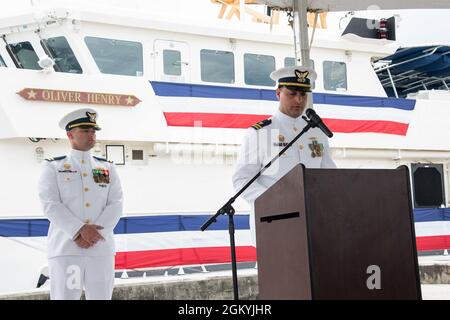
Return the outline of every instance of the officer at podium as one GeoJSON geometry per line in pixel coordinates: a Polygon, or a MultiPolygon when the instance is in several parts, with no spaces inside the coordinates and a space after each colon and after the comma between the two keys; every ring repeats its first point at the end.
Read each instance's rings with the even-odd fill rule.
{"type": "MultiPolygon", "coordinates": [[[[271,73],[270,77],[277,82],[276,95],[279,101],[279,107],[276,113],[271,117],[255,124],[247,130],[232,179],[234,188],[237,192],[288,144],[308,123],[302,118],[307,104],[308,94],[311,90],[311,84],[316,78],[315,71],[307,67],[294,66],[279,69],[271,73]]],[[[303,135],[247,189],[242,195],[252,206],[250,217],[250,228],[253,246],[256,246],[255,229],[254,200],[298,164],[302,163],[308,168],[336,168],[335,164],[331,157],[327,136],[318,128],[312,128],[303,135]]]]}
{"type": "Polygon", "coordinates": [[[44,213],[50,221],[48,236],[48,250],[51,299],[80,299],[84,286],[86,299],[111,299],[114,281],[114,259],[115,249],[113,230],[122,215],[122,191],[120,181],[114,165],[105,159],[91,155],[90,151],[96,143],[96,131],[101,129],[97,124],[98,114],[94,109],[83,108],[72,112],[63,117],[59,124],[66,133],[72,148],[71,152],[66,156],[55,157],[44,161],[38,187],[40,200],[44,213]]]}

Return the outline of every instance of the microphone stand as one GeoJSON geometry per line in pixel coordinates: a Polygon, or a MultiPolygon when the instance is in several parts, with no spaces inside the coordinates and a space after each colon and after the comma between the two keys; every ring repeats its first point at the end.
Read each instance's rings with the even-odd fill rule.
{"type": "Polygon", "coordinates": [[[235,230],[233,217],[236,210],[231,206],[239,196],[268,168],[295,142],[306,132],[311,128],[317,127],[320,122],[314,119],[309,119],[304,116],[301,117],[308,123],[299,134],[289,143],[249,181],[232,197],[211,217],[201,226],[201,231],[205,230],[215,221],[219,215],[228,214],[228,227],[230,238],[230,242],[232,266],[233,294],[235,300],[239,300],[238,291],[236,256],[235,247],[235,238],[234,236],[235,230]]]}

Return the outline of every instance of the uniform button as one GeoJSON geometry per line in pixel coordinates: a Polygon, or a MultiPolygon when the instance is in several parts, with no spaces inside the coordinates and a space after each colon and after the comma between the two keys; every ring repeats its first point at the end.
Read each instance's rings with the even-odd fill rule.
{"type": "Polygon", "coordinates": [[[299,149],[302,150],[303,150],[304,146],[303,148],[303,145],[299,145],[299,149]]]}
{"type": "Polygon", "coordinates": [[[88,174],[85,172],[81,175],[83,175],[83,177],[87,177],[88,174]]]}
{"type": "Polygon", "coordinates": [[[87,224],[91,223],[90,222],[90,219],[86,219],[85,222],[87,224]]]}
{"type": "Polygon", "coordinates": [[[84,164],[86,162],[83,160],[81,160],[81,163],[84,164]]]}
{"type": "Polygon", "coordinates": [[[90,203],[86,203],[85,205],[86,207],[90,207],[91,206],[90,203]]]}
{"type": "Polygon", "coordinates": [[[295,126],[293,129],[296,133],[298,130],[295,126]]]}
{"type": "Polygon", "coordinates": [[[84,188],[84,191],[87,192],[89,191],[89,188],[84,188]]]}
{"type": "Polygon", "coordinates": [[[70,178],[68,177],[65,178],[66,181],[70,181],[70,178]]]}

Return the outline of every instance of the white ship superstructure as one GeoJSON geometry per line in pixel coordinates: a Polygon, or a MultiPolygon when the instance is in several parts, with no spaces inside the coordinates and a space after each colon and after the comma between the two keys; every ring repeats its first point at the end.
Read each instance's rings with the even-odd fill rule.
{"type": "MultiPolygon", "coordinates": [[[[66,6],[26,12],[0,20],[0,142],[0,167],[3,184],[0,205],[0,249],[4,252],[0,266],[0,292],[33,289],[46,265],[46,234],[48,223],[42,213],[36,193],[40,164],[45,158],[67,154],[69,146],[65,134],[57,125],[62,116],[74,109],[87,106],[97,109],[102,130],[97,134],[98,142],[92,152],[116,163],[124,191],[124,216],[117,228],[117,269],[140,269],[186,265],[204,265],[229,261],[227,220],[219,221],[211,231],[199,232],[199,226],[234,194],[231,182],[236,156],[246,128],[274,113],[278,106],[274,93],[274,84],[267,75],[276,68],[296,64],[291,31],[287,26],[215,20],[214,24],[191,19],[172,19],[143,12],[105,7],[101,10],[66,6]]],[[[433,91],[421,90],[405,91],[405,98],[388,97],[385,89],[392,84],[390,80],[380,81],[374,68],[387,68],[388,62],[374,62],[396,53],[397,46],[382,41],[362,42],[330,37],[325,29],[316,29],[311,54],[318,77],[314,85],[315,109],[336,133],[330,142],[335,161],[340,168],[394,168],[405,164],[412,170],[413,196],[418,194],[420,180],[414,180],[414,170],[423,169],[437,179],[438,190],[432,184],[433,199],[438,199],[437,207],[449,207],[449,178],[450,136],[448,121],[450,114],[450,95],[446,78],[433,91]]],[[[255,255],[248,230],[248,204],[241,199],[236,202],[238,261],[254,261],[255,255]]],[[[447,223],[437,219],[428,219],[425,227],[416,229],[417,238],[423,237],[422,250],[446,249],[449,242],[447,223]]],[[[417,208],[432,207],[416,197],[414,201],[417,208]]],[[[426,46],[419,51],[425,54],[439,46],[426,46]]]]}

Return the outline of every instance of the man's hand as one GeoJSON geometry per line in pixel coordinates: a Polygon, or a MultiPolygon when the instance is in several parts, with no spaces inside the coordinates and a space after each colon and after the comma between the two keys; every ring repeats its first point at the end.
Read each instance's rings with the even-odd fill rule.
{"type": "Polygon", "coordinates": [[[76,239],[74,240],[77,245],[82,248],[86,249],[91,247],[92,245],[90,244],[85,240],[80,236],[82,235],[78,235],[76,239]]]}
{"type": "Polygon", "coordinates": [[[103,228],[104,227],[98,225],[92,224],[86,224],[80,229],[79,236],[86,242],[91,246],[95,244],[100,240],[104,240],[103,236],[100,234],[98,230],[102,230],[103,228]]]}

